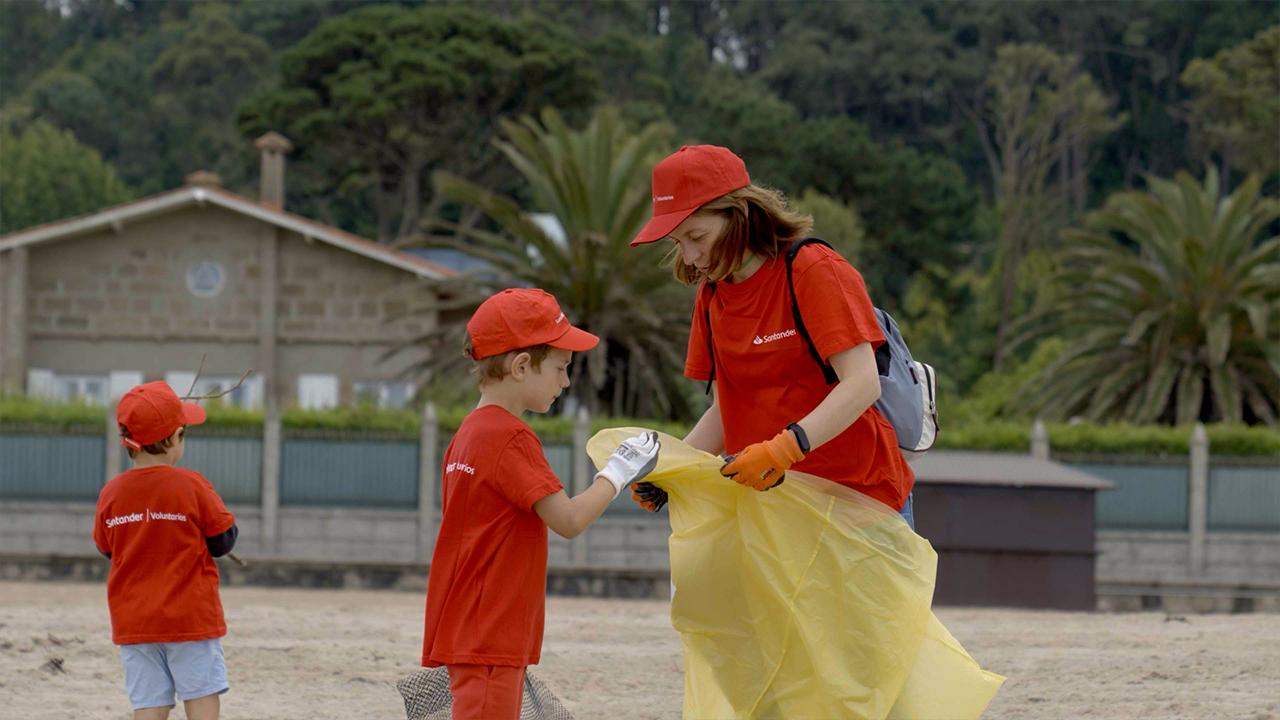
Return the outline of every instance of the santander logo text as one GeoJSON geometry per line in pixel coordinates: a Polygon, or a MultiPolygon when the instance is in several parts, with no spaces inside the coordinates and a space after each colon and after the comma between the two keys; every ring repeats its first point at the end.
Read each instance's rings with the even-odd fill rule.
{"type": "Polygon", "coordinates": [[[789,329],[784,331],[763,336],[756,336],[753,341],[753,345],[761,345],[797,335],[797,331],[794,329],[789,329]]]}

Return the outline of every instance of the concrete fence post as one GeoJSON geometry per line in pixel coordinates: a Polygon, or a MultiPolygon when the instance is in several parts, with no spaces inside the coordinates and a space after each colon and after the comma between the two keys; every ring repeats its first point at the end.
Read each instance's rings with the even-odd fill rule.
{"type": "Polygon", "coordinates": [[[440,494],[440,475],[437,461],[438,455],[438,418],[434,404],[428,401],[424,407],[421,420],[419,459],[418,524],[418,542],[417,557],[420,562],[429,562],[433,553],[434,540],[437,532],[438,521],[435,504],[440,494]]]}
{"type": "Polygon", "coordinates": [[[119,433],[119,429],[114,408],[108,403],[105,420],[105,462],[103,486],[120,472],[123,448],[119,433]]]}
{"type": "Polygon", "coordinates": [[[1189,564],[1189,575],[1194,578],[1203,576],[1206,568],[1207,494],[1209,460],[1209,443],[1204,424],[1196,423],[1191,436],[1188,498],[1189,564]]]}
{"type": "MultiPolygon", "coordinates": [[[[572,458],[571,495],[575,496],[587,489],[593,474],[590,461],[586,449],[590,426],[590,416],[585,406],[580,406],[575,419],[572,440],[572,458]]],[[[573,565],[580,566],[587,564],[588,550],[586,532],[571,541],[571,560],[573,565]]]]}
{"type": "Polygon", "coordinates": [[[1049,460],[1050,456],[1050,443],[1047,429],[1043,421],[1037,418],[1033,425],[1031,437],[1031,454],[1034,460],[1049,460]]]}
{"type": "Polygon", "coordinates": [[[276,555],[279,549],[279,519],[278,514],[280,494],[282,440],[282,426],[277,404],[274,399],[269,397],[267,401],[263,432],[261,494],[261,542],[262,552],[266,555],[276,555]]]}

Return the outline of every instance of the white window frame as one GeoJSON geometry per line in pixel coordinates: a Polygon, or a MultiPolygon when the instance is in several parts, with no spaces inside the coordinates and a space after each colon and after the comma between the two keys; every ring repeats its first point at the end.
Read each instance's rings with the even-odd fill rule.
{"type": "Polygon", "coordinates": [[[56,376],[53,370],[45,368],[29,368],[27,375],[27,393],[29,397],[47,400],[57,400],[56,376]]]}
{"type": "Polygon", "coordinates": [[[61,402],[72,403],[87,401],[92,404],[105,406],[109,402],[108,398],[110,386],[109,376],[105,375],[81,374],[54,374],[54,398],[61,402]]]}
{"type": "Polygon", "coordinates": [[[112,371],[108,377],[108,388],[109,402],[114,403],[120,399],[127,391],[134,387],[143,383],[143,373],[136,371],[112,371]]]}
{"type": "MultiPolygon", "coordinates": [[[[220,392],[234,385],[240,380],[239,376],[209,375],[201,374],[197,380],[195,373],[184,371],[172,371],[165,374],[165,380],[180,397],[191,391],[192,395],[206,395],[220,392]]],[[[262,407],[263,397],[263,378],[255,374],[249,377],[235,390],[219,399],[228,405],[243,409],[256,409],[262,407]]]]}
{"type": "Polygon", "coordinates": [[[408,407],[413,398],[416,391],[416,385],[412,381],[400,380],[362,380],[353,382],[353,399],[358,403],[362,397],[371,397],[378,408],[401,409],[408,407]],[[398,402],[393,401],[398,391],[402,392],[402,399],[398,402]]]}
{"type": "Polygon", "coordinates": [[[299,374],[297,381],[297,402],[299,407],[303,409],[326,409],[336,407],[339,403],[339,381],[337,375],[317,373],[299,374]]]}

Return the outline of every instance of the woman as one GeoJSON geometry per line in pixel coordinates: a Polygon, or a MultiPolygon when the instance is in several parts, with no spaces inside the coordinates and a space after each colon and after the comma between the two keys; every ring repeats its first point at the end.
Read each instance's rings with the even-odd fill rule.
{"type": "MultiPolygon", "coordinates": [[[[797,303],[815,347],[840,380],[829,386],[798,332],[792,312],[783,254],[792,243],[805,238],[813,226],[811,217],[790,210],[780,193],[751,184],[744,162],[725,147],[687,145],[663,160],[653,169],[653,217],[630,244],[671,241],[674,274],[683,284],[699,285],[685,367],[687,378],[715,383],[712,404],[685,439],[690,445],[710,453],[730,455],[720,473],[761,492],[780,484],[791,467],[848,486],[898,510],[911,523],[909,499],[914,477],[899,450],[893,428],[874,407],[880,388],[874,349],[885,341],[860,275],[847,261],[824,245],[806,245],[796,254],[792,270],[797,303]]],[[[666,494],[649,484],[632,490],[633,499],[652,512],[661,507],[666,494]]]]}

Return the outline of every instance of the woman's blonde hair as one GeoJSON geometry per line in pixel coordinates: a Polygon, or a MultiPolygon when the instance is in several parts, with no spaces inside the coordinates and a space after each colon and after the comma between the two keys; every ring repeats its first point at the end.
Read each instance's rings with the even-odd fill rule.
{"type": "Polygon", "coordinates": [[[695,214],[708,213],[721,213],[728,219],[725,229],[710,251],[708,271],[704,272],[682,262],[678,245],[667,255],[676,279],[687,285],[695,285],[704,280],[719,281],[737,269],[749,253],[772,259],[778,257],[786,246],[809,235],[813,225],[813,218],[790,208],[782,192],[752,184],[704,204],[695,214]]]}

